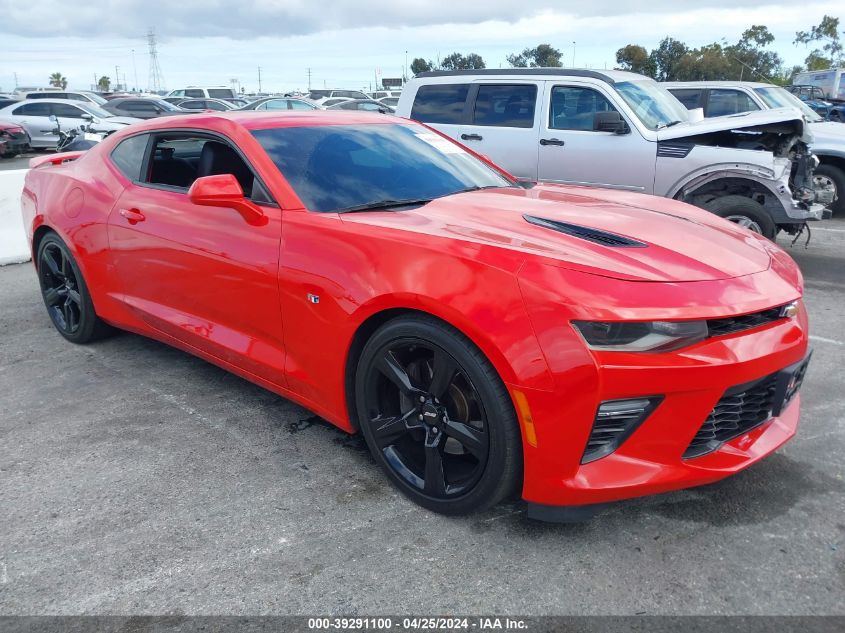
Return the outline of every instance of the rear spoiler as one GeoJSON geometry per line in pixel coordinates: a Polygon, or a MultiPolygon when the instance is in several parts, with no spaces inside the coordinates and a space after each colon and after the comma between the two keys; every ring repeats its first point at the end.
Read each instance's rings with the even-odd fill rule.
{"type": "Polygon", "coordinates": [[[83,151],[75,151],[69,152],[59,153],[47,156],[37,157],[30,159],[29,166],[32,169],[36,169],[50,165],[55,166],[76,160],[86,152],[83,151]]]}

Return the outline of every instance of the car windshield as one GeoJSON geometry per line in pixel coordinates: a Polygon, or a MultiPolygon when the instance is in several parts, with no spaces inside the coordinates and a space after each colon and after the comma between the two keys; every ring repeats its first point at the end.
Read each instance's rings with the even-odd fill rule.
{"type": "Polygon", "coordinates": [[[781,87],[771,86],[773,87],[766,87],[756,88],[755,91],[766,104],[770,108],[790,107],[799,109],[806,118],[810,121],[820,121],[824,119],[792,93],[781,87]]]}
{"type": "Polygon", "coordinates": [[[76,103],[74,104],[90,114],[98,118],[107,118],[114,117],[115,115],[103,109],[96,105],[88,103],[76,103]]]}
{"type": "Polygon", "coordinates": [[[413,124],[370,124],[366,125],[330,125],[271,128],[253,131],[254,135],[309,210],[323,212],[334,212],[398,202],[422,204],[432,199],[464,191],[486,188],[515,186],[513,182],[454,143],[423,127],[413,124]]]}
{"type": "Polygon", "coordinates": [[[153,103],[165,111],[178,112],[182,109],[178,107],[169,102],[162,100],[153,100],[153,103]]]}
{"type": "Polygon", "coordinates": [[[614,87],[644,125],[653,130],[664,128],[688,120],[688,110],[670,92],[652,80],[615,83],[614,87]]]}
{"type": "Polygon", "coordinates": [[[96,103],[98,105],[102,105],[108,103],[108,101],[99,95],[92,93],[86,93],[86,96],[96,103]]]}

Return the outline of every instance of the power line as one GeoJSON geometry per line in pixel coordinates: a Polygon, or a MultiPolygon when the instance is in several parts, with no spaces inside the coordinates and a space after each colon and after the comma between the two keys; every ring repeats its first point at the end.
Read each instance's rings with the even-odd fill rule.
{"type": "Polygon", "coordinates": [[[149,50],[149,75],[148,90],[154,92],[158,92],[164,89],[164,78],[159,64],[158,57],[156,39],[154,29],[150,28],[147,35],[149,50]]]}

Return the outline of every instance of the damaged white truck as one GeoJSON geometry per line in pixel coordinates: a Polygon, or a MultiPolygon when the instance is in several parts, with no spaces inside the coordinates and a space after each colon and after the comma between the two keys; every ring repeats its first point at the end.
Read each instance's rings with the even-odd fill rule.
{"type": "Polygon", "coordinates": [[[458,140],[522,179],[623,189],[669,197],[699,206],[773,239],[779,230],[796,235],[808,222],[821,219],[829,200],[814,190],[812,173],[817,162],[808,147],[811,139],[803,117],[793,109],[771,110],[715,119],[695,120],[680,102],[652,79],[629,72],[530,68],[431,72],[418,75],[404,87],[396,113],[425,123],[458,140]]]}

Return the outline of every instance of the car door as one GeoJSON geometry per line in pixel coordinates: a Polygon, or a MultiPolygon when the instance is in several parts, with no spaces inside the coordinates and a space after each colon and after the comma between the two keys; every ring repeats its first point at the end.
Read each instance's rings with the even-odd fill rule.
{"type": "Polygon", "coordinates": [[[50,113],[57,117],[62,130],[68,130],[79,126],[85,122],[83,115],[89,114],[72,103],[67,103],[50,103],[50,113]]]}
{"type": "Polygon", "coordinates": [[[125,116],[129,116],[144,119],[156,118],[160,112],[156,105],[152,101],[138,100],[131,100],[124,102],[119,106],[125,116]]]}
{"type": "Polygon", "coordinates": [[[273,383],[284,386],[284,352],[277,277],[281,234],[281,212],[241,153],[228,140],[205,133],[180,131],[130,137],[113,149],[110,159],[125,177],[125,188],[108,217],[108,234],[112,262],[122,300],[144,322],[164,334],[273,383]],[[231,208],[194,205],[187,191],[197,177],[231,172],[263,213],[262,221],[250,220],[231,208]],[[144,156],[139,166],[137,156],[144,156]]]}
{"type": "Polygon", "coordinates": [[[654,188],[656,152],[655,144],[647,141],[627,117],[615,107],[611,96],[603,87],[572,81],[568,82],[550,82],[544,100],[543,115],[540,124],[538,178],[543,181],[617,188],[652,193],[654,188]],[[618,112],[628,126],[624,134],[595,130],[595,115],[601,112],[618,112]]]}
{"type": "Polygon", "coordinates": [[[464,123],[454,130],[456,140],[489,158],[515,176],[533,180],[537,178],[538,152],[538,126],[540,105],[545,82],[482,82],[473,84],[469,90],[468,101],[469,105],[464,114],[464,123]]]}
{"type": "Polygon", "coordinates": [[[55,147],[59,138],[51,132],[55,125],[49,118],[50,114],[50,105],[46,102],[34,101],[36,102],[25,103],[11,110],[11,114],[15,122],[24,127],[30,137],[32,147],[55,147]]]}

